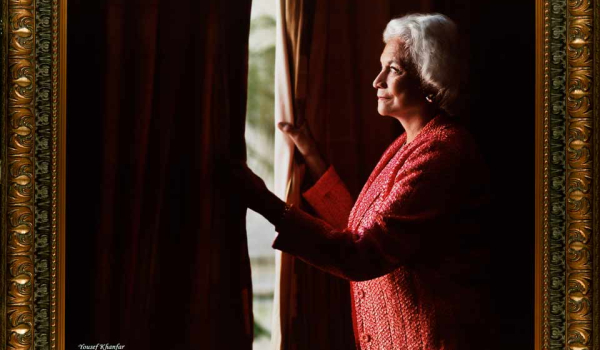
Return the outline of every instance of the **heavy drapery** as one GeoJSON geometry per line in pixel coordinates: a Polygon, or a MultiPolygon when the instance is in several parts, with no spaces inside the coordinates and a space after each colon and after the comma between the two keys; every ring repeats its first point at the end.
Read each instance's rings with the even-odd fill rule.
{"type": "MultiPolygon", "coordinates": [[[[91,203],[79,227],[74,219],[67,230],[69,247],[78,258],[68,272],[68,291],[67,338],[68,348],[75,348],[80,344],[122,344],[127,349],[252,349],[252,316],[250,271],[245,232],[245,207],[223,186],[216,185],[221,176],[216,164],[233,159],[245,160],[244,134],[249,24],[251,0],[168,1],[158,0],[110,0],[102,4],[93,2],[74,4],[72,10],[94,17],[94,11],[101,11],[103,17],[80,25],[87,35],[79,40],[81,51],[71,51],[69,106],[70,130],[85,134],[81,120],[86,119],[99,128],[87,131],[87,140],[74,135],[81,143],[98,142],[95,161],[85,160],[86,168],[71,167],[70,218],[82,213],[80,191],[74,174],[94,173],[100,184],[95,203],[91,203]],[[92,306],[81,309],[92,314],[76,317],[78,293],[89,293],[92,306]],[[87,95],[84,86],[90,86],[97,94],[87,95]],[[78,59],[88,60],[87,66],[78,63],[78,59]],[[85,42],[98,50],[85,47],[85,42]]],[[[68,146],[84,148],[73,141],[68,146]]],[[[70,154],[80,156],[74,148],[70,154]]]]}

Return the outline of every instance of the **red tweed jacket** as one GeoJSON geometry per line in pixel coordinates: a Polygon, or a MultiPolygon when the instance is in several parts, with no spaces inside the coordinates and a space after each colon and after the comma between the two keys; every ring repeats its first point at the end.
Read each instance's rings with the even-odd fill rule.
{"type": "Polygon", "coordinates": [[[303,196],[321,218],[316,218],[293,206],[276,228],[278,233],[272,247],[294,255],[319,268],[351,281],[352,310],[357,349],[444,350],[482,348],[476,344],[483,334],[478,330],[486,317],[482,311],[486,293],[476,285],[486,255],[484,250],[474,248],[468,244],[476,241],[479,234],[478,209],[487,199],[487,178],[480,155],[469,133],[447,116],[440,115],[431,120],[409,144],[405,144],[406,134],[399,136],[384,153],[354,204],[348,191],[332,167],[303,196]]]}

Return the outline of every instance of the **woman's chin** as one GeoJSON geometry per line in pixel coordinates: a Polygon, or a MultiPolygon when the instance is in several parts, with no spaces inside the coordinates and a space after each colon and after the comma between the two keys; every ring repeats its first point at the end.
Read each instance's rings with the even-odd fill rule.
{"type": "Polygon", "coordinates": [[[385,109],[382,109],[378,108],[378,114],[382,115],[380,116],[388,117],[392,117],[389,110],[385,109]]]}
{"type": "Polygon", "coordinates": [[[380,106],[379,106],[377,110],[380,115],[383,116],[388,116],[388,114],[389,114],[387,109],[380,106]]]}
{"type": "Polygon", "coordinates": [[[392,107],[387,104],[380,101],[377,109],[378,113],[382,116],[391,116],[389,117],[396,115],[398,111],[397,108],[389,108],[392,107]]]}

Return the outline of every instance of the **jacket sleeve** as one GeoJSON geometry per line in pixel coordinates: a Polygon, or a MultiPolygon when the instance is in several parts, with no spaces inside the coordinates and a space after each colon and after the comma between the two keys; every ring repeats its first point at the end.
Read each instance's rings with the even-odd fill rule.
{"type": "Polygon", "coordinates": [[[311,188],[302,194],[304,198],[316,212],[318,216],[333,226],[338,229],[344,229],[347,225],[348,218],[354,202],[346,186],[339,177],[332,165],[331,165],[327,170],[311,188]]]}
{"type": "Polygon", "coordinates": [[[357,231],[336,228],[325,221],[314,217],[293,206],[276,228],[279,233],[273,244],[274,248],[290,253],[317,267],[342,278],[358,281],[372,279],[387,274],[399,266],[426,262],[435,260],[443,250],[451,250],[456,241],[453,237],[453,230],[448,229],[448,219],[454,216],[446,214],[459,208],[462,204],[455,198],[461,191],[456,188],[459,184],[457,178],[460,174],[457,170],[461,161],[442,147],[428,145],[418,150],[396,178],[391,190],[372,214],[372,224],[357,231]]]}

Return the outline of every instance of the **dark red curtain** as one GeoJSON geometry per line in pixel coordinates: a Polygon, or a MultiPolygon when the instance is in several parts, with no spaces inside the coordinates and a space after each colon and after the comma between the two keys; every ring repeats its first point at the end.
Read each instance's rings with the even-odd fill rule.
{"type": "MultiPolygon", "coordinates": [[[[95,128],[88,133],[96,136],[95,163],[87,159],[88,168],[70,168],[76,172],[98,172],[99,188],[85,220],[80,220],[81,227],[70,226],[67,230],[69,249],[87,248],[88,260],[71,260],[75,264],[85,261],[88,269],[72,267],[66,279],[83,280],[81,293],[90,293],[91,307],[82,307],[93,315],[75,319],[77,301],[84,299],[70,282],[68,292],[74,298],[67,315],[67,344],[119,343],[129,349],[250,349],[252,342],[252,296],[245,228],[245,209],[225,188],[214,185],[219,177],[217,163],[231,159],[246,159],[244,136],[248,45],[251,0],[168,1],[164,0],[110,0],[94,6],[75,2],[71,15],[95,18],[89,22],[75,20],[94,42],[80,38],[82,47],[86,44],[98,48],[87,58],[94,63],[90,68],[75,61],[69,68],[72,82],[80,82],[87,73],[87,84],[96,92],[85,109],[82,100],[86,95],[70,84],[70,119],[90,118],[95,128]],[[104,19],[99,19],[91,10],[100,10],[104,19]],[[93,273],[95,277],[80,277],[77,273],[93,273]],[[89,321],[84,325],[78,324],[78,319],[89,321]],[[86,236],[74,238],[79,233],[86,236]]],[[[68,146],[86,148],[86,140],[78,137],[68,146]]],[[[72,133],[84,132],[76,121],[69,125],[72,133]]],[[[69,218],[83,210],[71,204],[69,218]]],[[[82,53],[70,50],[70,61],[80,58],[82,53]]],[[[79,191],[75,179],[68,191],[79,191]]]]}

